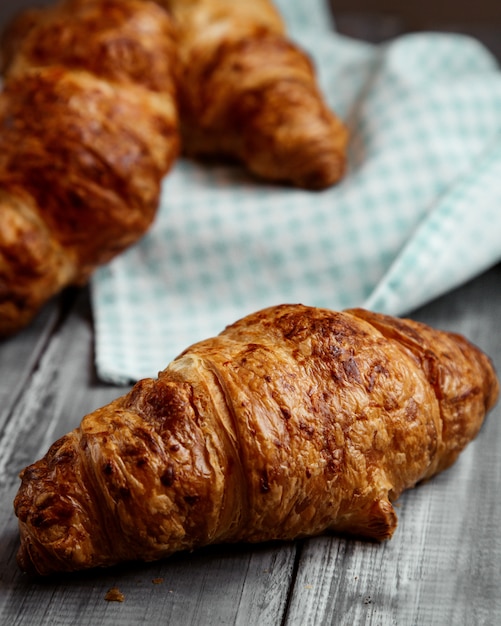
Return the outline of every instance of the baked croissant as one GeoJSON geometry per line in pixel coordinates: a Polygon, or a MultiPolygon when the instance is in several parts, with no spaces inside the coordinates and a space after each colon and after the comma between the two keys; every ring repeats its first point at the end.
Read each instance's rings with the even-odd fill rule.
{"type": "Polygon", "coordinates": [[[307,55],[288,38],[281,18],[269,0],[158,0],[171,11],[178,30],[179,44],[178,49],[180,65],[179,96],[184,153],[193,156],[229,156],[242,161],[249,170],[260,177],[311,189],[320,189],[330,186],[341,178],[345,170],[346,128],[328,107],[319,89],[312,63],[307,55]]]}
{"type": "Polygon", "coordinates": [[[24,470],[14,507],[20,523],[21,546],[17,558],[22,569],[39,574],[109,565],[126,560],[155,560],[177,551],[220,542],[283,540],[314,535],[328,530],[381,540],[391,537],[398,522],[392,503],[404,490],[448,467],[479,430],[485,414],[497,400],[498,382],[489,358],[461,336],[438,331],[413,321],[397,319],[357,309],[340,313],[297,305],[284,305],[262,310],[231,325],[218,336],[199,343],[186,350],[154,379],[141,380],[124,396],[85,417],[78,428],[54,443],[44,458],[24,470]]]}
{"type": "Polygon", "coordinates": [[[0,336],[7,335],[25,326],[48,299],[68,285],[84,283],[97,265],[105,262],[134,242],[146,231],[155,216],[162,179],[180,150],[173,70],[175,50],[174,27],[165,10],[153,3],[140,0],[68,0],[50,8],[31,11],[19,18],[6,33],[3,44],[5,83],[0,98],[0,336]]]}

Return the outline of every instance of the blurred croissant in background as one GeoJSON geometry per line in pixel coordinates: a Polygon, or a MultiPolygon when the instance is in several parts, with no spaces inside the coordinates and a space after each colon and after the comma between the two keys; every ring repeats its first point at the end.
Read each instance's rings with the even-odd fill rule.
{"type": "Polygon", "coordinates": [[[174,30],[169,15],[156,4],[139,0],[69,0],[50,8],[26,13],[14,22],[4,39],[4,89],[0,96],[0,336],[15,332],[27,323],[50,297],[68,285],[83,284],[98,265],[105,262],[134,242],[148,229],[156,214],[162,178],[169,170],[179,152],[178,120],[173,69],[175,62],[174,30]]]}
{"type": "Polygon", "coordinates": [[[140,238],[152,224],[158,205],[161,182],[180,151],[180,132],[184,153],[195,156],[233,157],[245,164],[251,172],[265,179],[320,190],[340,180],[345,168],[346,129],[323,101],[310,59],[287,38],[281,18],[268,0],[165,0],[160,4],[139,0],[64,0],[51,7],[23,13],[7,30],[2,44],[4,89],[0,96],[0,338],[24,327],[47,300],[68,285],[83,285],[98,265],[106,262],[140,238]]]}
{"type": "Polygon", "coordinates": [[[227,155],[241,160],[251,172],[265,179],[290,183],[308,189],[323,189],[339,181],[344,172],[347,131],[341,122],[328,107],[319,89],[312,63],[307,55],[288,38],[283,22],[270,0],[160,0],[171,11],[178,30],[180,69],[179,92],[183,142],[183,148],[187,154],[202,156],[227,155]]]}

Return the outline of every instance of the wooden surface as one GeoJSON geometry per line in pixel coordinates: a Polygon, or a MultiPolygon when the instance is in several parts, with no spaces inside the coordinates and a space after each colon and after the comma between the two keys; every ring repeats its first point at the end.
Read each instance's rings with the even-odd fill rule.
{"type": "MultiPolygon", "coordinates": [[[[285,544],[213,547],[152,564],[137,564],[38,581],[21,573],[14,560],[19,540],[12,502],[19,485],[18,472],[45,453],[52,441],[78,425],[83,415],[126,391],[96,381],[93,365],[93,328],[87,288],[69,292],[49,304],[29,329],[0,345],[0,588],[0,625],[122,625],[131,624],[214,625],[218,624],[279,625],[469,626],[501,624],[501,497],[501,406],[490,414],[480,434],[454,466],[431,481],[407,493],[398,501],[399,526],[392,540],[380,545],[328,536],[285,544]],[[117,587],[125,597],[123,602],[105,601],[107,590],[117,587]]],[[[412,317],[442,328],[461,332],[490,354],[501,372],[501,264],[464,286],[413,313],[412,317]]]]}
{"type": "MultiPolygon", "coordinates": [[[[55,439],[77,425],[83,415],[125,391],[98,383],[92,365],[92,322],[86,289],[51,303],[31,328],[0,346],[0,502],[0,623],[38,626],[44,624],[167,624],[180,625],[243,624],[254,625],[339,624],[468,626],[501,624],[501,500],[498,495],[501,482],[501,406],[490,414],[480,434],[454,466],[431,481],[407,493],[398,501],[399,526],[393,539],[381,545],[327,536],[288,544],[213,547],[152,564],[136,564],[39,581],[20,573],[14,560],[18,545],[17,524],[11,504],[19,485],[17,475],[23,467],[41,456],[55,439]],[[126,597],[122,603],[105,601],[106,592],[116,586],[126,597]]],[[[433,325],[463,333],[491,355],[501,372],[501,264],[473,281],[414,313],[413,317],[433,325]]]]}

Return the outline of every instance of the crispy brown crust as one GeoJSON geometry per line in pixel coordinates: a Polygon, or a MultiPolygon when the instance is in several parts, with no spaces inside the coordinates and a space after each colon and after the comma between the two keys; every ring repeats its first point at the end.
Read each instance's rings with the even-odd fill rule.
{"type": "Polygon", "coordinates": [[[132,559],[154,560],[178,551],[217,542],[292,539],[329,530],[381,540],[391,537],[398,522],[392,503],[402,492],[450,465],[480,428],[485,415],[498,398],[499,385],[490,360],[462,337],[432,329],[424,325],[358,310],[341,313],[301,306],[284,305],[257,312],[228,327],[222,334],[189,347],[156,378],[140,381],[128,394],[84,418],[79,428],[56,442],[45,457],[21,473],[22,483],[15,501],[22,541],[18,557],[21,568],[42,574],[105,565],[132,559]]]}
{"type": "Polygon", "coordinates": [[[284,182],[311,189],[322,189],[339,181],[345,170],[347,129],[328,107],[318,86],[313,66],[308,56],[287,37],[282,20],[269,0],[196,0],[161,0],[172,12],[179,31],[180,78],[179,91],[182,116],[183,149],[187,154],[199,156],[228,156],[239,159],[255,174],[266,179],[284,182]]]}
{"type": "Polygon", "coordinates": [[[48,9],[31,12],[14,24],[3,40],[7,58],[5,88],[0,98],[0,336],[9,334],[25,325],[47,299],[67,285],[84,283],[97,265],[107,261],[142,236],[153,221],[157,207],[161,180],[171,166],[179,148],[178,128],[173,71],[175,49],[173,24],[166,12],[155,4],[138,0],[69,0],[48,9]]]}

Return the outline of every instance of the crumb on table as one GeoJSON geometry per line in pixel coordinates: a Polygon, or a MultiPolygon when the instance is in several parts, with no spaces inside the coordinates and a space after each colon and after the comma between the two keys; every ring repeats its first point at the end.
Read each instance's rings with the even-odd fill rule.
{"type": "Polygon", "coordinates": [[[125,598],[123,594],[118,588],[114,587],[114,588],[109,589],[105,596],[105,600],[107,601],[116,602],[123,602],[125,598]]]}

